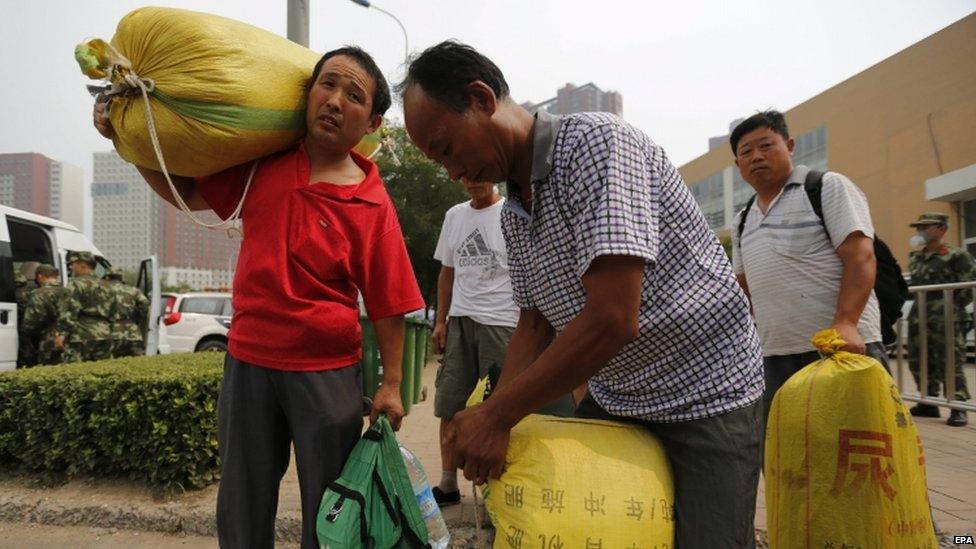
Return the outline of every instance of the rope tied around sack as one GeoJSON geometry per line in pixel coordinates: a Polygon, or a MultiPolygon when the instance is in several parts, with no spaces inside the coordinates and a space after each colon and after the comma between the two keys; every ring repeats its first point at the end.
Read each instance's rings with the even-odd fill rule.
{"type": "Polygon", "coordinates": [[[106,56],[110,64],[106,72],[105,83],[111,87],[103,93],[109,103],[105,116],[110,112],[111,100],[114,96],[138,93],[142,96],[146,114],[147,128],[156,158],[161,172],[166,180],[179,209],[196,225],[209,229],[227,228],[228,237],[240,230],[230,225],[240,219],[242,209],[259,162],[255,160],[252,164],[247,177],[241,198],[233,211],[227,219],[222,219],[216,223],[209,223],[200,219],[193,213],[176,187],[169,174],[159,140],[148,94],[154,93],[156,85],[154,79],[141,77],[133,71],[131,62],[109,43],[101,42],[106,48],[106,56]],[[122,78],[117,82],[111,82],[116,75],[122,78]]]}
{"type": "MultiPolygon", "coordinates": [[[[159,141],[151,108],[149,97],[150,90],[145,81],[133,73],[129,73],[125,78],[127,84],[134,83],[141,91],[144,102],[149,133],[159,166],[169,186],[170,190],[180,209],[185,214],[197,225],[205,228],[212,229],[220,228],[230,224],[240,218],[244,203],[258,165],[258,160],[252,162],[241,198],[236,207],[229,217],[216,223],[208,223],[198,218],[192,211],[186,203],[173,182],[166,167],[165,162],[159,141]]],[[[228,228],[229,233],[233,228],[228,228]]]]}

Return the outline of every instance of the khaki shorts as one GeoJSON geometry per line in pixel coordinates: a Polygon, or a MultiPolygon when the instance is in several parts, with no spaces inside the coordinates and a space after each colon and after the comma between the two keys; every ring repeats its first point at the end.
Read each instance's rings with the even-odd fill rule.
{"type": "Polygon", "coordinates": [[[496,363],[499,368],[503,365],[505,356],[514,328],[483,325],[467,317],[451,317],[448,323],[444,357],[438,371],[435,383],[434,410],[435,417],[451,420],[455,413],[464,409],[469,396],[480,379],[487,375],[490,367],[496,363]]]}

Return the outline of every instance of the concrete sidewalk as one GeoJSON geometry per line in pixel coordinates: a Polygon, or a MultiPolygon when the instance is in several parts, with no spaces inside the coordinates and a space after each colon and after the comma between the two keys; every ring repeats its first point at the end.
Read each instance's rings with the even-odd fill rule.
{"type": "MultiPolygon", "coordinates": [[[[38,488],[30,479],[14,476],[0,479],[0,521],[7,522],[186,534],[192,536],[214,536],[214,514],[216,485],[164,501],[154,499],[144,484],[121,480],[77,479],[56,488],[38,488]]],[[[976,426],[955,428],[945,425],[944,420],[915,418],[925,446],[930,500],[940,529],[945,534],[976,534],[976,426]]],[[[439,480],[441,467],[438,442],[439,422],[433,415],[432,397],[437,363],[432,361],[425,370],[424,381],[432,398],[413,407],[398,436],[421,460],[432,483],[439,480]]],[[[476,514],[471,483],[461,482],[462,505],[446,508],[444,515],[452,532],[455,547],[484,547],[491,538],[490,533],[473,528],[476,514]]],[[[300,500],[295,469],[291,466],[282,482],[279,502],[278,537],[286,548],[297,542],[300,522],[300,500]]],[[[765,530],[765,506],[761,486],[755,523],[758,529],[765,530]]],[[[0,538],[0,547],[10,547],[0,538]]]]}

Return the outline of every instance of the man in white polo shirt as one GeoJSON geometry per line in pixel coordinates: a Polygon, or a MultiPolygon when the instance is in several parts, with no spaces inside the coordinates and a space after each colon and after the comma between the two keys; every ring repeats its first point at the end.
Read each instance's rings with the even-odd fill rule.
{"type": "Polygon", "coordinates": [[[810,337],[820,329],[835,328],[847,343],[844,350],[872,356],[887,368],[878,303],[874,293],[876,262],[873,245],[874,232],[866,197],[846,176],[833,172],[823,173],[820,194],[823,220],[815,211],[805,188],[810,168],[792,163],[793,142],[782,114],[776,111],[765,111],[752,116],[738,125],[729,138],[741,176],[756,190],[756,195],[736,217],[732,225],[733,267],[740,284],[749,296],[762,345],[766,385],[764,399],[767,416],[775,392],[795,373],[818,358],[810,337]]]}

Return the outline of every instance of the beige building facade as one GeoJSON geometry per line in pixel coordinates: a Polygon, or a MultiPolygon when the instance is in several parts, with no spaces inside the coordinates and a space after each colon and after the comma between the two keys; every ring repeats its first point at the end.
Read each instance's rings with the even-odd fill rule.
{"type": "MultiPolygon", "coordinates": [[[[869,201],[877,235],[888,243],[902,267],[908,269],[909,239],[915,232],[907,225],[925,210],[949,213],[951,221],[949,240],[976,253],[976,14],[971,15],[785,112],[791,135],[798,141],[793,162],[845,174],[863,190],[869,201]]],[[[714,231],[727,235],[733,217],[750,197],[753,190],[741,179],[728,146],[716,148],[679,168],[714,231]]],[[[765,104],[761,94],[756,95],[757,106],[765,104]]],[[[753,113],[735,113],[744,117],[753,113]]]]}

